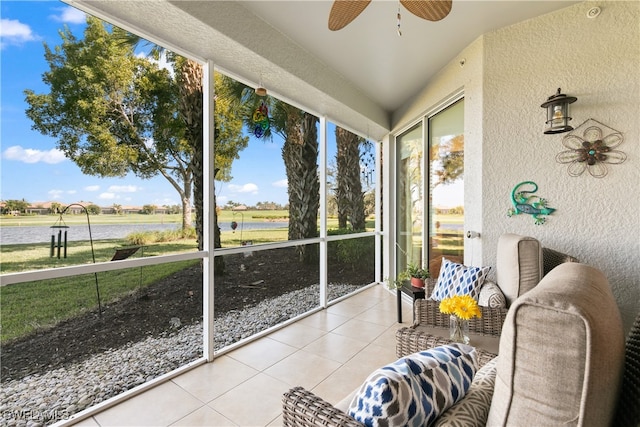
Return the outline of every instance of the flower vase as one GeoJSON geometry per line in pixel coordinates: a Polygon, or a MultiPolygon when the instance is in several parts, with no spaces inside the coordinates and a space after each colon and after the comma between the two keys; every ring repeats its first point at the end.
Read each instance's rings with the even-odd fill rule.
{"type": "Polygon", "coordinates": [[[460,318],[454,315],[450,315],[450,339],[455,342],[466,344],[469,344],[469,321],[460,318]]]}

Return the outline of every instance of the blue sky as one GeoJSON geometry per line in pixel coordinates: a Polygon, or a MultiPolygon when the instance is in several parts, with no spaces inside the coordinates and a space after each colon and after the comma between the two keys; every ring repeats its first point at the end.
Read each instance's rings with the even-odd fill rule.
{"type": "MultiPolygon", "coordinates": [[[[61,43],[58,31],[66,24],[77,38],[82,38],[85,25],[85,14],[59,1],[2,1],[0,3],[2,21],[0,27],[1,44],[0,48],[1,86],[0,147],[1,170],[0,200],[23,199],[31,203],[53,201],[67,204],[82,201],[90,201],[102,206],[154,204],[158,206],[180,204],[177,191],[162,177],[144,180],[131,175],[121,179],[83,175],[77,166],[56,149],[56,140],[31,129],[31,122],[25,115],[26,105],[23,90],[30,89],[38,93],[48,93],[48,88],[42,81],[41,75],[49,69],[44,57],[43,42],[52,48],[61,43]]],[[[283,204],[287,202],[286,175],[281,156],[281,143],[251,139],[248,148],[241,152],[241,159],[234,162],[232,173],[234,179],[228,183],[217,183],[216,188],[219,204],[223,205],[229,200],[240,203],[252,205],[260,201],[271,201],[283,204]]]]}

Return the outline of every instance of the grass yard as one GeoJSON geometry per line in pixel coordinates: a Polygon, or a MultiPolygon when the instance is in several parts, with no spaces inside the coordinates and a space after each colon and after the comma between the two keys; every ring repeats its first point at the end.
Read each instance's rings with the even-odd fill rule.
{"type": "MultiPolygon", "coordinates": [[[[0,287],[0,297],[2,302],[1,333],[0,343],[4,343],[9,340],[26,335],[42,328],[52,326],[58,322],[75,317],[98,306],[95,273],[83,275],[15,284],[0,287]]],[[[158,265],[96,273],[101,302],[103,306],[185,268],[200,261],[183,261],[158,265]]]]}
{"type": "MultiPolygon", "coordinates": [[[[98,308],[98,299],[96,287],[96,274],[86,274],[77,276],[21,283],[0,287],[0,299],[2,307],[0,343],[3,343],[98,308]]],[[[2,274],[62,267],[93,263],[90,241],[69,241],[67,249],[67,258],[51,257],[49,243],[0,245],[0,270],[2,274]]],[[[106,305],[200,261],[195,260],[96,273],[101,304],[106,305]]],[[[109,262],[117,249],[132,246],[132,244],[143,245],[131,258],[154,256],[198,250],[195,238],[171,240],[171,236],[149,232],[132,234],[125,239],[94,240],[93,245],[96,262],[109,262]],[[163,237],[171,241],[156,241],[163,237]]],[[[236,247],[249,240],[254,244],[284,241],[288,240],[287,211],[243,211],[244,221],[282,222],[282,227],[259,229],[249,229],[221,232],[222,247],[236,247]]],[[[161,222],[180,222],[180,215],[98,215],[90,217],[92,223],[114,223],[129,224],[137,220],[161,222]]],[[[57,215],[21,217],[3,217],[0,221],[1,226],[14,225],[49,226],[57,219],[57,215]]],[[[219,217],[220,222],[240,221],[238,212],[222,211],[219,217]]],[[[67,224],[76,223],[83,224],[87,221],[85,215],[65,215],[64,219],[67,224]]],[[[329,228],[337,229],[337,219],[329,219],[329,228]]],[[[373,230],[374,222],[371,218],[366,225],[368,229],[373,230]]]]}

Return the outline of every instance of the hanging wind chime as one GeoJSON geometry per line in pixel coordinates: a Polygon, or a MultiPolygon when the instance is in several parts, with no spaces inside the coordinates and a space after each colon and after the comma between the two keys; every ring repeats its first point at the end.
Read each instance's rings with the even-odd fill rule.
{"type": "Polygon", "coordinates": [[[254,129],[253,133],[257,138],[261,138],[270,127],[268,113],[268,108],[264,101],[262,101],[259,107],[255,111],[253,115],[252,119],[254,123],[254,129]]]}
{"type": "Polygon", "coordinates": [[[61,213],[58,219],[54,225],[50,227],[52,230],[51,236],[50,251],[50,257],[54,257],[57,252],[57,258],[60,259],[61,257],[61,248],[63,248],[63,256],[66,260],[67,256],[67,246],[68,230],[70,227],[65,224],[61,213]],[[64,241],[62,241],[62,233],[64,229],[64,241]]]}
{"type": "MultiPolygon", "coordinates": [[[[91,228],[89,213],[86,207],[77,203],[69,205],[63,209],[59,211],[59,219],[50,227],[52,230],[50,250],[50,257],[54,257],[54,255],[57,251],[57,258],[59,259],[61,255],[61,248],[64,248],[63,254],[65,259],[67,258],[67,247],[68,229],[71,228],[64,223],[63,216],[72,205],[80,208],[86,215],[89,237],[91,248],[92,260],[95,265],[96,261],[91,228]],[[62,232],[64,229],[64,244],[62,238],[62,232]]],[[[97,272],[94,273],[99,314],[101,317],[102,312],[99,288],[97,272]]]]}

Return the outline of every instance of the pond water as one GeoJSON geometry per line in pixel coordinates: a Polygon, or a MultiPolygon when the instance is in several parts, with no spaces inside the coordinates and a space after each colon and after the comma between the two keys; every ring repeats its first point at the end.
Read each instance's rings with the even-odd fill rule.
{"type": "MultiPolygon", "coordinates": [[[[89,230],[87,225],[78,225],[74,224],[65,229],[55,229],[48,226],[20,226],[0,227],[0,245],[12,244],[49,243],[52,235],[57,236],[58,231],[67,232],[67,241],[74,241],[89,240],[89,230]]],[[[91,225],[91,236],[93,240],[112,239],[123,238],[134,232],[161,231],[180,229],[180,224],[101,224],[91,225]]],[[[236,231],[253,229],[270,229],[288,227],[288,222],[246,222],[238,224],[236,231]]],[[[219,223],[221,231],[232,231],[231,222],[219,223]]]]}

